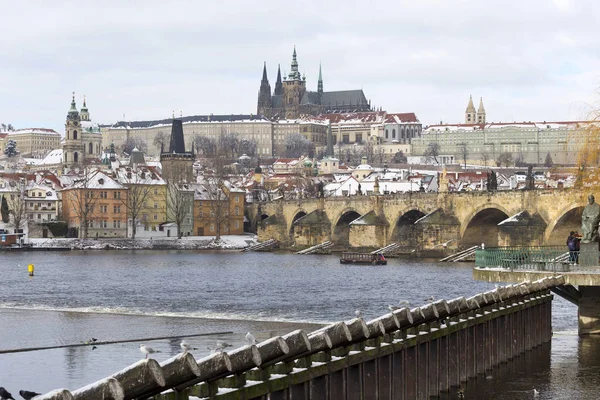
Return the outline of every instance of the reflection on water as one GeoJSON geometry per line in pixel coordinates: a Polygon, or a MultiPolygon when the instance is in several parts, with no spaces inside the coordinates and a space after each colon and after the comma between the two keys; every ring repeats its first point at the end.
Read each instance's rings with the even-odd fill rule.
{"type": "MultiPolygon", "coordinates": [[[[198,358],[207,355],[217,340],[224,340],[236,346],[244,344],[244,334],[250,330],[261,340],[300,328],[312,330],[320,323],[350,318],[358,307],[368,319],[385,313],[388,305],[407,300],[414,306],[421,304],[431,295],[448,299],[463,295],[468,296],[490,289],[494,285],[471,280],[471,264],[442,264],[431,261],[410,259],[390,259],[387,266],[340,266],[337,256],[298,256],[287,254],[206,253],[166,251],[118,252],[92,252],[7,254],[2,263],[3,289],[0,293],[0,349],[80,343],[94,337],[100,340],[117,340],[169,336],[178,338],[148,342],[152,347],[161,351],[156,358],[162,360],[179,353],[180,336],[214,332],[233,332],[218,335],[186,338],[197,350],[192,353],[198,358]],[[38,276],[28,280],[24,264],[35,263],[38,276]]],[[[600,339],[590,337],[579,339],[576,335],[576,307],[560,299],[555,299],[553,306],[553,326],[556,333],[551,344],[543,346],[464,384],[467,399],[533,399],[533,388],[540,391],[539,399],[596,399],[600,378],[600,339]]],[[[59,387],[74,389],[109,375],[143,357],[136,342],[99,346],[94,351],[91,346],[0,355],[0,384],[14,393],[22,389],[44,392],[59,387]]],[[[457,398],[455,390],[446,398],[457,398]]]]}

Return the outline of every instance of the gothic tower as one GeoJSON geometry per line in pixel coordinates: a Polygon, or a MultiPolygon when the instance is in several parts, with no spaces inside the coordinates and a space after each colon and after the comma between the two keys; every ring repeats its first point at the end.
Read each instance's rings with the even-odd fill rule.
{"type": "Polygon", "coordinates": [[[486,122],[486,113],[483,105],[482,98],[480,98],[480,102],[477,113],[477,123],[481,124],[485,124],[486,122]]]}
{"type": "Polygon", "coordinates": [[[160,156],[163,178],[171,183],[176,183],[185,182],[190,183],[194,182],[193,167],[195,156],[192,147],[192,152],[186,152],[182,124],[182,120],[178,119],[173,119],[169,148],[168,152],[162,152],[160,156]]]}
{"type": "Polygon", "coordinates": [[[291,65],[291,70],[286,81],[284,82],[283,105],[285,112],[284,118],[292,119],[300,117],[300,102],[306,90],[306,79],[301,77],[298,68],[297,56],[295,47],[294,45],[293,57],[291,65]]]}
{"type": "Polygon", "coordinates": [[[260,87],[258,97],[257,114],[260,115],[270,116],[271,114],[272,103],[271,98],[271,90],[270,85],[268,81],[266,67],[266,61],[263,68],[263,73],[260,87]]]}
{"type": "Polygon", "coordinates": [[[283,88],[281,74],[280,65],[278,65],[278,71],[276,84],[273,95],[283,95],[283,88]]]}
{"type": "Polygon", "coordinates": [[[76,107],[75,98],[74,99],[75,94],[73,92],[71,107],[68,112],[65,125],[65,138],[63,146],[63,164],[69,167],[74,167],[83,161],[83,144],[81,126],[81,117],[76,107]]]}
{"type": "Polygon", "coordinates": [[[469,102],[465,112],[465,124],[475,124],[476,122],[476,111],[472,100],[472,96],[470,96],[469,102]]]}
{"type": "Polygon", "coordinates": [[[84,94],[83,105],[83,106],[80,113],[80,120],[83,121],[90,121],[89,113],[86,103],[85,95],[84,94]]]}

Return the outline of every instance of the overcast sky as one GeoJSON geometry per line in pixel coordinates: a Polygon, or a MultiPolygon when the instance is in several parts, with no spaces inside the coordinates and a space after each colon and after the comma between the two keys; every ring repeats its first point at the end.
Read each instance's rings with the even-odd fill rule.
{"type": "Polygon", "coordinates": [[[85,93],[92,120],[105,124],[123,120],[156,119],[177,115],[255,113],[263,62],[267,62],[270,84],[274,88],[278,62],[284,72],[289,72],[292,50],[296,44],[300,72],[306,72],[308,89],[316,91],[319,61],[323,65],[324,90],[363,89],[372,104],[390,112],[415,112],[423,124],[462,122],[470,93],[477,105],[482,96],[489,121],[562,120],[585,118],[590,106],[598,106],[600,98],[600,9],[594,1],[547,0],[493,1],[328,1],[132,1],[89,1],[0,1],[2,28],[0,75],[0,122],[11,123],[16,127],[50,127],[64,134],[64,121],[74,90],[79,108],[85,93]]]}

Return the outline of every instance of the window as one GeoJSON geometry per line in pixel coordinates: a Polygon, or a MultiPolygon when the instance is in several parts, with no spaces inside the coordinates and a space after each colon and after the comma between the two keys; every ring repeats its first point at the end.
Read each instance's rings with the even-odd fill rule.
{"type": "Polygon", "coordinates": [[[362,134],[356,134],[356,138],[355,142],[357,143],[361,143],[362,141],[362,134]]]}
{"type": "Polygon", "coordinates": [[[158,215],[156,214],[154,214],[154,220],[158,220],[158,215]]]}
{"type": "Polygon", "coordinates": [[[37,219],[41,219],[41,214],[37,214],[37,219]]]}
{"type": "Polygon", "coordinates": [[[238,216],[239,214],[239,207],[236,206],[234,211],[234,215],[238,216]]]}
{"type": "Polygon", "coordinates": [[[238,203],[239,203],[239,196],[235,196],[235,202],[238,203]]]}
{"type": "Polygon", "coordinates": [[[395,139],[396,137],[396,132],[394,128],[392,131],[392,139],[395,139]]]}
{"type": "Polygon", "coordinates": [[[116,214],[121,212],[120,205],[118,206],[115,205],[113,208],[113,213],[116,214]]]}
{"type": "Polygon", "coordinates": [[[386,129],[385,132],[385,138],[388,139],[389,137],[388,133],[388,129],[386,129]]]}
{"type": "Polygon", "coordinates": [[[156,203],[154,203],[154,209],[158,209],[158,204],[156,203]]]}
{"type": "Polygon", "coordinates": [[[238,229],[239,227],[239,221],[235,221],[235,228],[238,229]]]}
{"type": "Polygon", "coordinates": [[[215,230],[214,224],[211,224],[210,227],[210,231],[212,232],[216,231],[215,230]]]}
{"type": "MultiPolygon", "coordinates": [[[[73,139],[75,139],[76,141],[77,137],[77,132],[75,129],[73,132],[73,139]]],[[[77,161],[77,157],[76,154],[78,153],[75,153],[75,161],[77,161]]],[[[76,126],[76,123],[75,124],[76,126]]]]}
{"type": "Polygon", "coordinates": [[[116,191],[118,192],[113,192],[113,197],[116,199],[120,199],[120,192],[116,191]]]}
{"type": "Polygon", "coordinates": [[[154,195],[157,195],[158,193],[158,189],[156,188],[154,188],[154,195]]]}
{"type": "Polygon", "coordinates": [[[107,213],[107,205],[101,205],[100,208],[100,212],[103,213],[107,213]]]}

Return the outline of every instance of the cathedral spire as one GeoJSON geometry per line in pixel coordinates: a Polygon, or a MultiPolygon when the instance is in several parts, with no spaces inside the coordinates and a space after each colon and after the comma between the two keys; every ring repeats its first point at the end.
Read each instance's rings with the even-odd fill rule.
{"type": "Polygon", "coordinates": [[[75,99],[75,92],[73,92],[72,95],[72,99],[70,111],[77,111],[75,99]]]}
{"type": "Polygon", "coordinates": [[[484,109],[482,98],[480,98],[480,101],[477,113],[477,123],[481,124],[485,124],[486,122],[486,116],[485,107],[484,109]]]}
{"type": "Polygon", "coordinates": [[[472,96],[470,94],[470,97],[468,105],[465,112],[465,124],[475,124],[476,122],[476,111],[472,100],[472,96]]]}
{"type": "Polygon", "coordinates": [[[268,82],[266,66],[266,62],[265,60],[263,68],[262,81],[260,82],[266,82],[264,81],[268,82]]]}
{"type": "Polygon", "coordinates": [[[274,91],[274,95],[283,95],[283,90],[282,79],[281,74],[280,65],[278,65],[278,71],[276,85],[274,91]]]}
{"type": "Polygon", "coordinates": [[[294,45],[293,56],[291,66],[291,71],[288,77],[292,80],[301,80],[301,76],[298,69],[297,55],[295,46],[294,45]]]}

